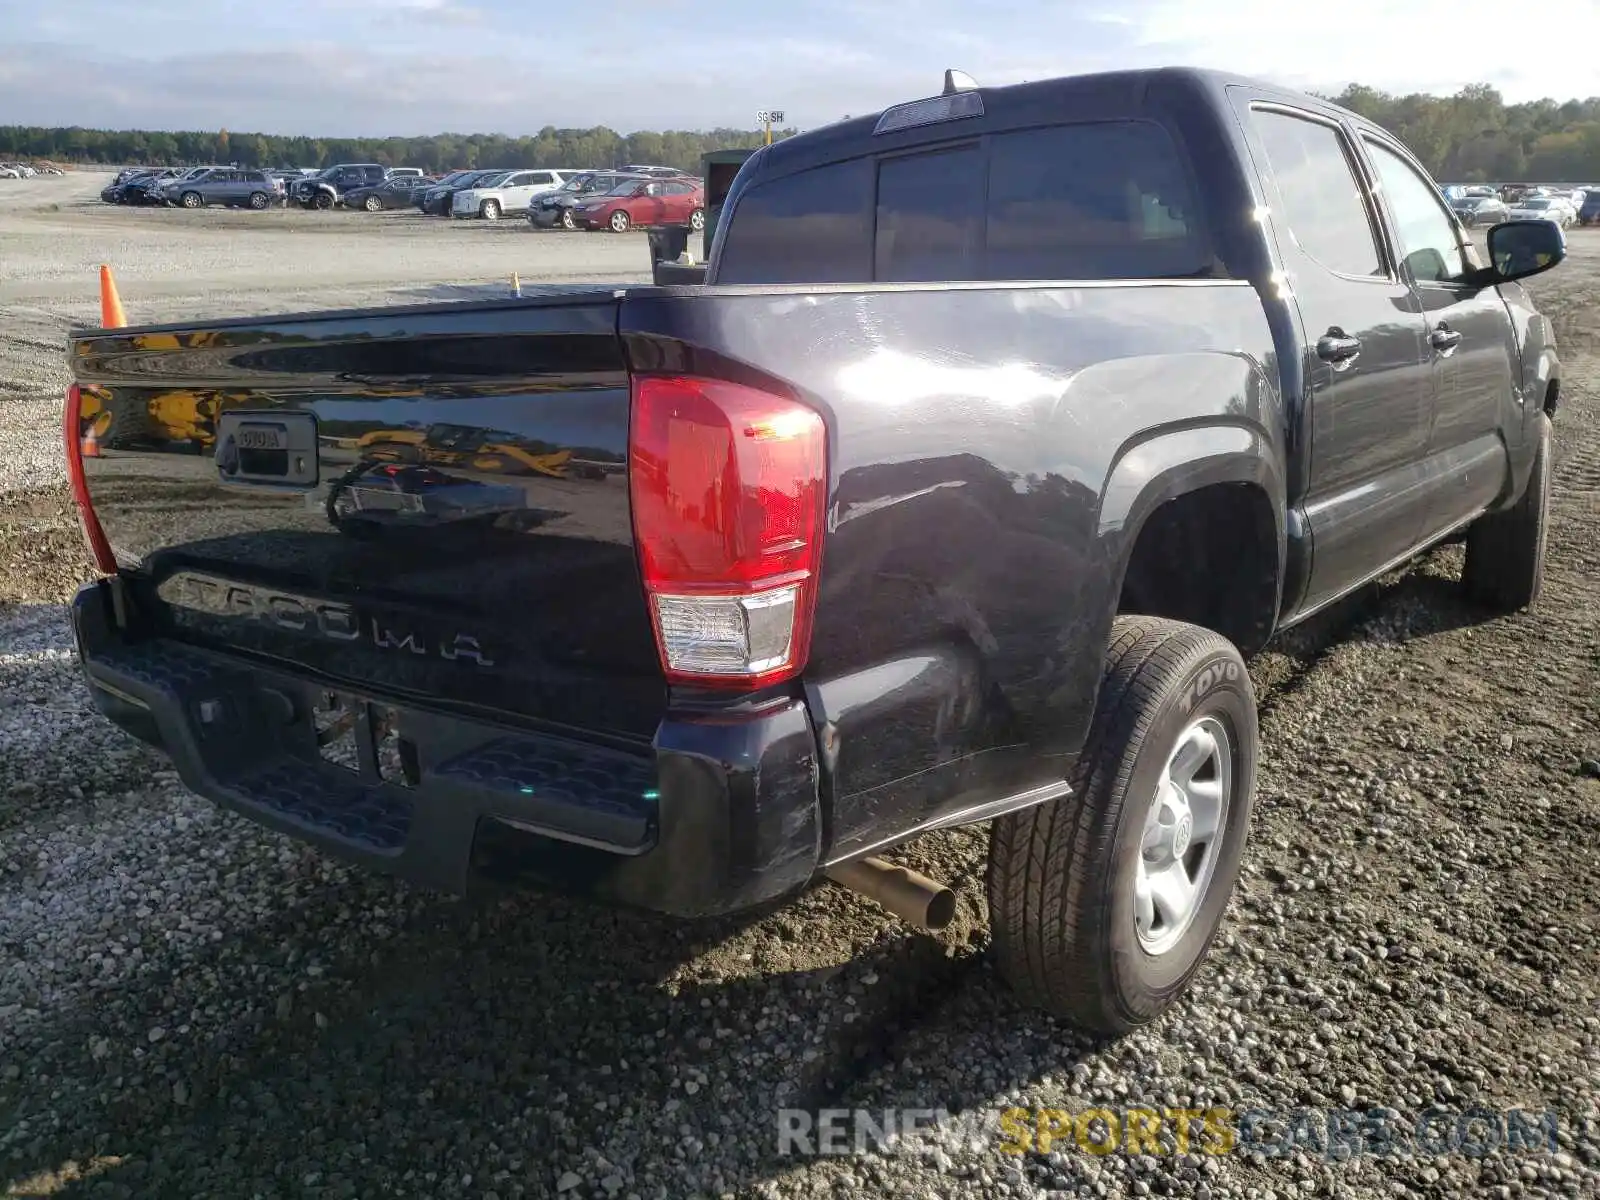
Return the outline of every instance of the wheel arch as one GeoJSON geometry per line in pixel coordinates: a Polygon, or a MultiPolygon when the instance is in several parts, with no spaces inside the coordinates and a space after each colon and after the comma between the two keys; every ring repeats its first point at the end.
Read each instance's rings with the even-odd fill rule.
{"type": "Polygon", "coordinates": [[[1275,631],[1286,571],[1285,487],[1280,458],[1261,427],[1242,421],[1228,424],[1198,424],[1159,432],[1124,448],[1111,471],[1101,505],[1099,532],[1113,546],[1112,596],[1116,613],[1166,617],[1203,626],[1228,637],[1247,655],[1259,650],[1275,631]]]}

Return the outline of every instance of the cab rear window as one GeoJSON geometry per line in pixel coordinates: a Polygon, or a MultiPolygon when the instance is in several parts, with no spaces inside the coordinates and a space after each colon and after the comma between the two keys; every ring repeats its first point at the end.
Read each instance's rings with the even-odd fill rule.
{"type": "Polygon", "coordinates": [[[717,275],[719,283],[794,283],[1163,278],[1209,275],[1213,262],[1189,174],[1168,130],[1151,120],[1119,120],[1021,130],[907,154],[857,159],[798,172],[745,189],[728,218],[717,275]]]}

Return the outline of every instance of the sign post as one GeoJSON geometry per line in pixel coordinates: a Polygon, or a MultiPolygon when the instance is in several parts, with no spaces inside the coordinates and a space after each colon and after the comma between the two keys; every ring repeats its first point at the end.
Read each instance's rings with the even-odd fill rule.
{"type": "Polygon", "coordinates": [[[758,112],[757,117],[758,121],[764,128],[766,145],[770,145],[772,141],[772,126],[783,122],[785,115],[783,110],[763,110],[758,112]]]}

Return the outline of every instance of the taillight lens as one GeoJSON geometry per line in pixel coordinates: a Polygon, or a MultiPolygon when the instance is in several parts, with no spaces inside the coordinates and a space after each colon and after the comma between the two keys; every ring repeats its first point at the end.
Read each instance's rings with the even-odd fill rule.
{"type": "Polygon", "coordinates": [[[669,680],[753,688],[793,677],[803,669],[808,654],[824,528],[827,432],[820,414],[795,400],[725,381],[679,376],[646,376],[633,380],[629,474],[636,542],[663,665],[669,680]]]}
{"type": "Polygon", "coordinates": [[[78,384],[71,384],[67,390],[63,422],[64,448],[69,481],[78,513],[80,526],[87,547],[97,568],[104,574],[114,574],[117,569],[116,559],[94,512],[88,490],[83,461],[82,393],[78,384]]]}

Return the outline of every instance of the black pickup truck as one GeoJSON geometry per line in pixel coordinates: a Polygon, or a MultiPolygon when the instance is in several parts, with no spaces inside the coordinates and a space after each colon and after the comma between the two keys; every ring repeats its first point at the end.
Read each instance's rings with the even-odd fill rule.
{"type": "Polygon", "coordinates": [[[87,541],[104,576],[75,598],[75,634],[95,703],[116,724],[169,753],[190,788],[273,828],[427,885],[530,884],[691,918],[762,907],[829,877],[933,928],[951,918],[950,890],[879,856],[929,829],[992,822],[988,906],[998,966],[1026,1000],[1101,1031],[1147,1023],[1187,988],[1220,924],[1247,838],[1257,761],[1257,718],[1245,660],[1272,636],[1439,542],[1466,539],[1465,588],[1492,613],[1529,606],[1540,592],[1559,367],[1550,329],[1516,281],[1563,259],[1563,234],[1545,221],[1492,227],[1484,263],[1425,171],[1387,132],[1320,100],[1234,77],[1174,68],[978,89],[952,73],[943,93],[763,147],[732,184],[702,285],[525,289],[521,298],[72,333],[65,442],[87,541]]]}

